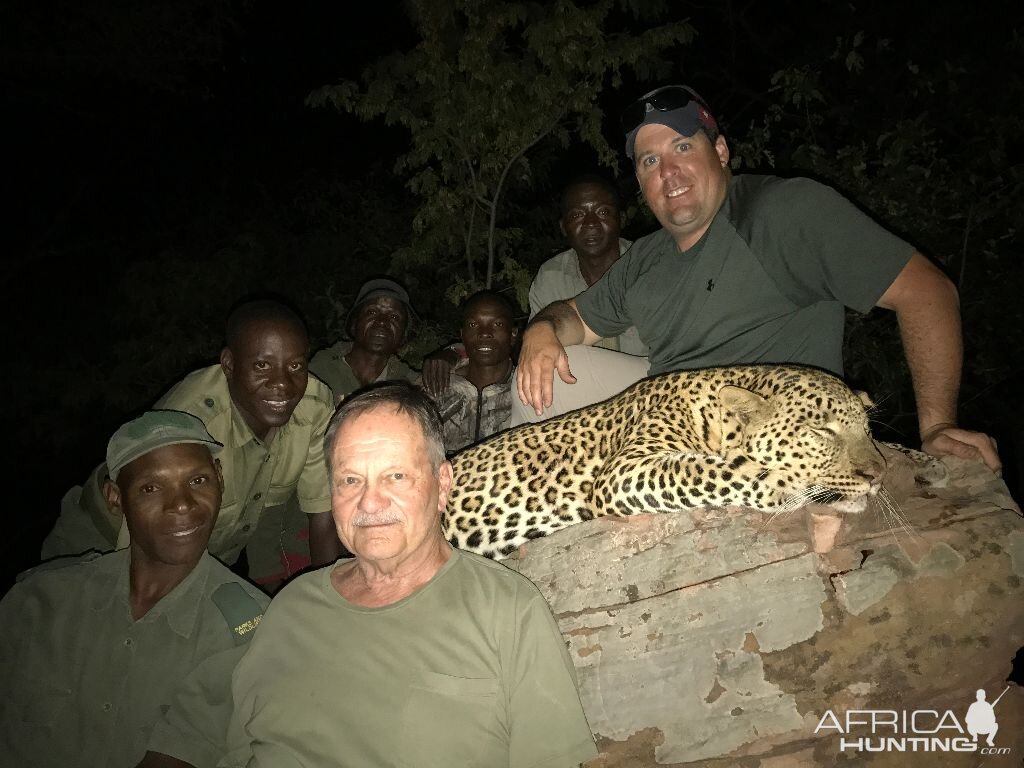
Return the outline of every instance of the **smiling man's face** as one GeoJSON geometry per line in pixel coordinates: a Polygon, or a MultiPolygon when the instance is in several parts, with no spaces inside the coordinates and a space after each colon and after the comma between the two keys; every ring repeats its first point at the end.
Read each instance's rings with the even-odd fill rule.
{"type": "Polygon", "coordinates": [[[253,319],[240,330],[234,344],[222,351],[221,364],[227,378],[232,400],[256,437],[263,440],[271,429],[286,424],[304,395],[308,381],[307,362],[309,347],[307,333],[297,324],[283,319],[253,319]]]}
{"type": "Polygon", "coordinates": [[[730,174],[728,169],[729,151],[724,138],[719,136],[713,144],[701,130],[689,137],[682,136],[669,126],[653,123],[642,126],[637,134],[635,145],[635,161],[636,175],[646,202],[661,224],[672,236],[681,250],[686,250],[700,239],[725,200],[730,174]]]}
{"type": "Polygon", "coordinates": [[[490,366],[506,363],[511,357],[513,343],[518,333],[510,309],[506,303],[496,298],[484,296],[473,301],[464,311],[461,329],[461,337],[471,364],[490,366]]]}
{"type": "Polygon", "coordinates": [[[104,491],[108,507],[123,514],[131,537],[132,559],[167,565],[187,565],[196,563],[206,549],[222,500],[223,481],[219,464],[204,445],[184,443],[165,446],[153,450],[132,461],[120,471],[116,481],[107,480],[104,491]]]}

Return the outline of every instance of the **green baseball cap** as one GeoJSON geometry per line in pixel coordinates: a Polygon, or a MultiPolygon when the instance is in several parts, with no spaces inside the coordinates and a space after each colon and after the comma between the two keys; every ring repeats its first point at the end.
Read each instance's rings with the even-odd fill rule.
{"type": "Polygon", "coordinates": [[[217,453],[224,446],[210,435],[202,421],[192,414],[174,410],[151,410],[121,426],[109,440],[106,456],[107,471],[110,478],[115,481],[121,469],[136,459],[158,448],[176,444],[191,443],[206,445],[213,454],[217,453]]]}

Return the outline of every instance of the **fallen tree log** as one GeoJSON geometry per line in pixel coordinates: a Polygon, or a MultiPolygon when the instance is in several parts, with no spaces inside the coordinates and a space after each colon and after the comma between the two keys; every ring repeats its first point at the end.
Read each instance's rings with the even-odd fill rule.
{"type": "Polygon", "coordinates": [[[577,525],[530,543],[506,563],[531,578],[548,598],[576,665],[584,707],[602,753],[593,768],[656,766],[961,766],[981,764],[981,753],[969,758],[954,749],[987,749],[985,734],[975,744],[964,719],[980,688],[991,703],[1009,685],[994,711],[1000,727],[993,744],[1004,753],[984,754],[985,766],[1020,765],[1024,756],[1024,690],[1007,680],[1014,656],[1024,643],[1024,520],[1002,481],[980,464],[948,459],[949,480],[943,488],[918,488],[909,472],[891,476],[887,484],[910,526],[902,528],[878,510],[846,516],[830,553],[815,553],[806,509],[769,522],[760,514],[720,508],[623,520],[604,518],[577,525]],[[910,724],[886,725],[887,719],[903,716],[910,724]]]}

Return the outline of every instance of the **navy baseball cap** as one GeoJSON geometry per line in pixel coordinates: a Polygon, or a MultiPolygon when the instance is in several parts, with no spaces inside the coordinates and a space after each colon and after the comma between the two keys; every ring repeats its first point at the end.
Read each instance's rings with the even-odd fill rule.
{"type": "Polygon", "coordinates": [[[660,124],[668,126],[683,136],[692,136],[703,128],[711,139],[719,134],[718,123],[702,98],[692,89],[684,85],[671,85],[652,90],[628,106],[621,114],[621,125],[625,138],[625,150],[628,157],[634,160],[635,140],[639,129],[645,124],[660,124]]]}

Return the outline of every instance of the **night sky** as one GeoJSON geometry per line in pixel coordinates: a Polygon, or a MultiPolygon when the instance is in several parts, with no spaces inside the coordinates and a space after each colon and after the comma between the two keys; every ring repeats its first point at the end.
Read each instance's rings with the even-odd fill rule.
{"type": "MultiPolygon", "coordinates": [[[[285,4],[223,0],[168,2],[13,0],[0,11],[8,200],[5,217],[7,288],[15,352],[7,433],[14,437],[18,473],[17,516],[7,575],[33,564],[40,542],[56,516],[59,497],[101,460],[107,437],[126,415],[132,415],[174,381],[141,381],[117,402],[75,399],[76,384],[113,375],[125,386],[125,356],[139,356],[145,345],[126,345],[123,288],[127,275],[167,313],[195,303],[167,295],[168,289],[205,296],[222,311],[235,299],[222,275],[231,270],[215,257],[257,223],[301,230],[291,212],[311,189],[329,201],[360,184],[370,185],[395,206],[391,214],[407,228],[412,206],[390,166],[407,139],[401,131],[303,105],[311,89],[357,75],[366,63],[388,50],[409,48],[416,38],[398,3],[356,3],[304,0],[285,4]],[[184,285],[159,269],[180,257],[208,268],[209,286],[200,267],[184,285]],[[143,278],[131,270],[147,264],[143,278]]],[[[676,80],[697,86],[729,125],[743,126],[769,88],[771,73],[797,59],[804,50],[831,46],[836,35],[862,29],[891,36],[911,57],[988,57],[1022,22],[1017,3],[790,2],[737,4],[670,2],[678,16],[690,18],[700,35],[670,63],[676,80]]],[[[206,347],[179,353],[181,375],[209,360],[206,347]]],[[[575,151],[558,167],[560,177],[594,163],[589,153],[575,151]]],[[[365,232],[334,232],[339,251],[364,238],[365,232]]],[[[535,195],[549,200],[561,179],[538,180],[535,195]]],[[[604,97],[610,112],[637,94],[607,92],[604,97]]],[[[136,330],[141,340],[158,320],[148,316],[136,330]]],[[[280,253],[299,271],[303,254],[280,253]]],[[[385,270],[389,252],[365,270],[385,270]]],[[[976,84],[981,91],[1001,87],[990,80],[976,84]]]]}

